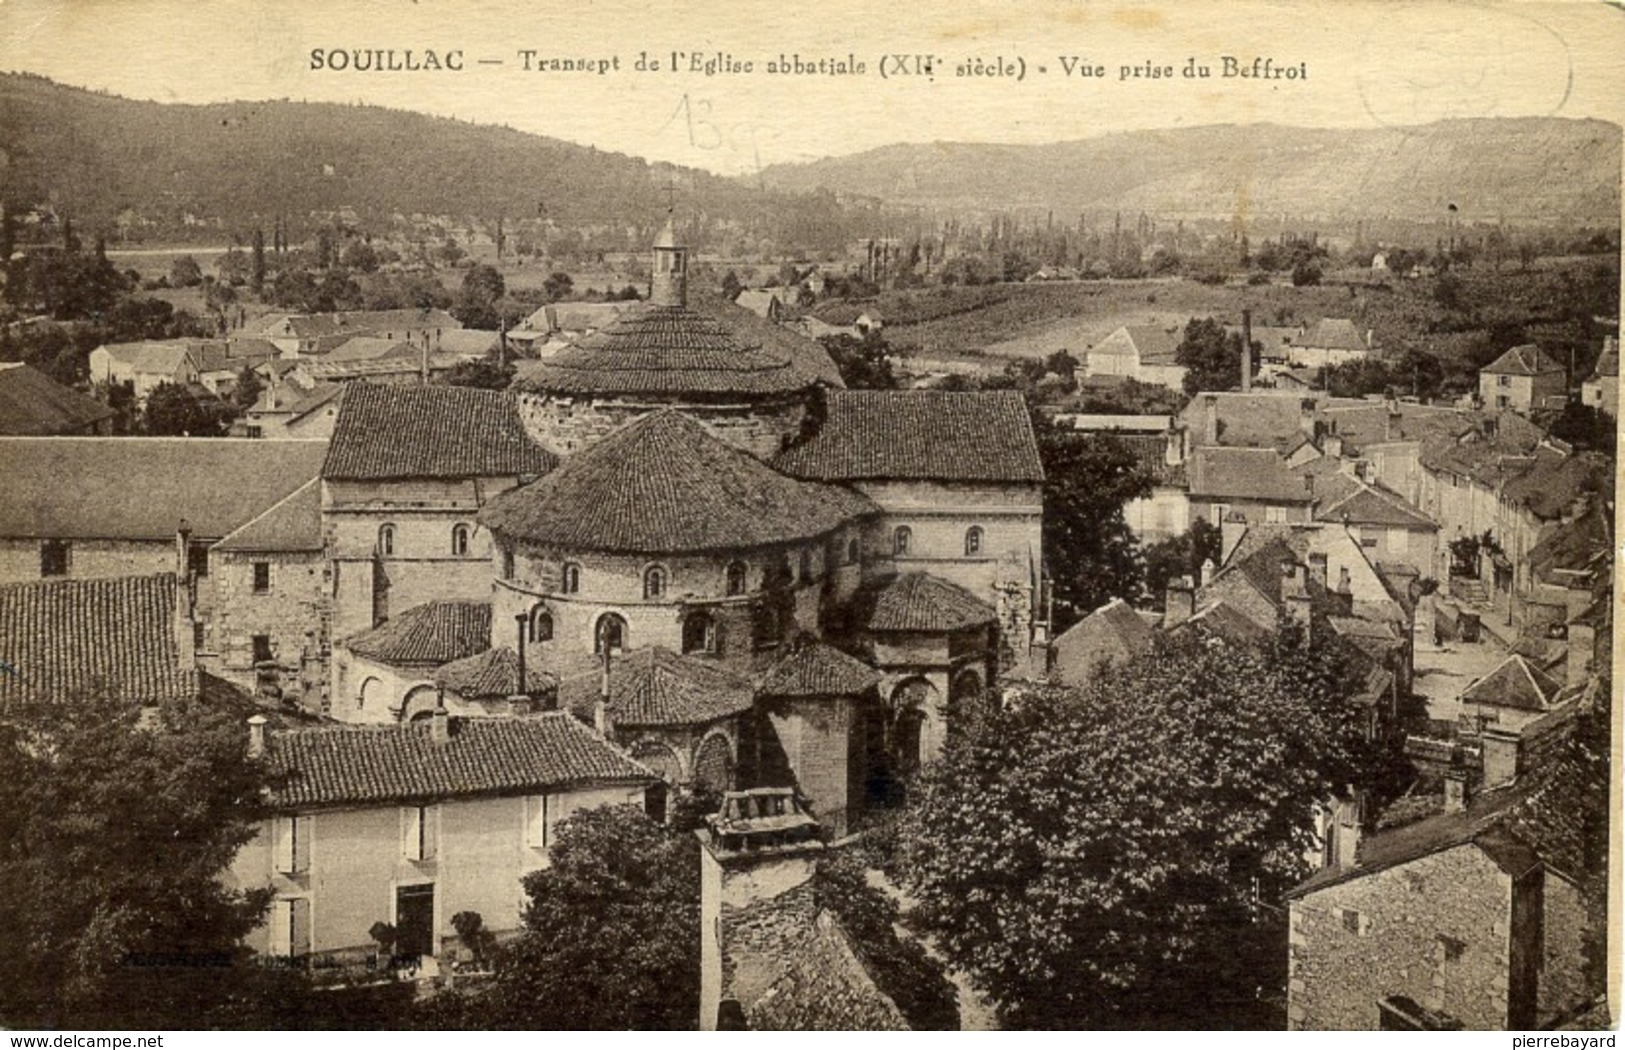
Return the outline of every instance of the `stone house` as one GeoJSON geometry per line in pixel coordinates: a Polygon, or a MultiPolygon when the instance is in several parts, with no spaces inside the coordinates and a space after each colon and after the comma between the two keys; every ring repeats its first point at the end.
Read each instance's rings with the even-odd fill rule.
{"type": "Polygon", "coordinates": [[[1085,352],[1084,358],[1085,374],[1090,377],[1107,376],[1120,376],[1182,392],[1186,368],[1177,362],[1177,349],[1182,340],[1181,326],[1145,325],[1126,325],[1115,330],[1085,352]]]}
{"type": "Polygon", "coordinates": [[[1273,524],[1300,523],[1310,520],[1315,499],[1313,484],[1309,478],[1291,470],[1288,462],[1271,448],[1200,447],[1194,449],[1186,465],[1191,522],[1202,520],[1219,527],[1234,512],[1250,523],[1273,524]]]}
{"type": "Polygon", "coordinates": [[[283,357],[294,358],[327,353],[355,336],[372,336],[392,341],[409,342],[434,349],[435,339],[446,332],[463,328],[461,323],[443,310],[409,308],[392,310],[343,312],[322,314],[275,314],[265,317],[256,329],[244,334],[273,343],[283,357]]]}
{"type": "Polygon", "coordinates": [[[1499,411],[1508,410],[1526,415],[1537,408],[1545,408],[1549,398],[1562,399],[1567,390],[1566,369],[1533,343],[1512,347],[1490,364],[1481,369],[1479,375],[1479,394],[1481,403],[1487,408],[1499,411]]]}
{"type": "Polygon", "coordinates": [[[420,721],[401,726],[324,726],[268,731],[263,719],[250,720],[250,748],[282,783],[269,800],[274,814],[263,821],[255,838],[240,849],[229,871],[229,885],[245,890],[269,887],[275,895],[267,922],[250,935],[246,944],[262,954],[301,960],[320,976],[323,970],[386,970],[388,965],[370,931],[377,922],[394,926],[394,956],[414,960],[453,959],[457,954],[453,917],[464,911],[478,913],[484,928],[500,936],[519,929],[524,902],[521,879],[546,865],[556,824],[576,811],[608,804],[641,804],[654,775],[584,725],[562,712],[521,718],[456,718],[441,710],[420,721]]]}
{"type": "Polygon", "coordinates": [[[1618,420],[1619,384],[1619,354],[1617,337],[1607,337],[1592,374],[1581,384],[1581,402],[1606,413],[1614,419],[1618,420]]]}
{"type": "Polygon", "coordinates": [[[1323,318],[1297,336],[1287,347],[1290,366],[1301,368],[1318,368],[1339,365],[1370,358],[1375,352],[1371,331],[1361,333],[1352,320],[1344,318],[1323,318]]]}
{"type": "Polygon", "coordinates": [[[117,344],[104,344],[91,351],[87,362],[92,382],[110,385],[125,384],[131,387],[137,404],[143,404],[154,388],[165,383],[183,386],[199,382],[200,373],[189,342],[185,339],[117,344]]]}
{"type": "Polygon", "coordinates": [[[1093,611],[1057,637],[1051,648],[1050,672],[1055,681],[1073,688],[1086,688],[1112,665],[1128,663],[1150,652],[1155,643],[1156,631],[1148,621],[1121,599],[1114,600],[1093,611]]]}
{"type": "MultiPolygon", "coordinates": [[[[408,722],[425,717],[436,709],[447,706],[436,678],[437,670],[492,649],[492,613],[490,601],[434,600],[404,610],[372,628],[342,639],[334,645],[329,713],[344,722],[381,723],[408,722]]],[[[457,713],[482,713],[483,708],[478,706],[457,713]]]]}

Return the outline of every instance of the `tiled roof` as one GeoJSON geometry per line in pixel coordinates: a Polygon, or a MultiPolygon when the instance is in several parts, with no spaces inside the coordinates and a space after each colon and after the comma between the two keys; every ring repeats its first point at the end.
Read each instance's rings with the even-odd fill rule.
{"type": "Polygon", "coordinates": [[[353,636],[341,643],[356,654],[391,665],[422,664],[440,665],[482,652],[490,646],[491,608],[489,602],[437,601],[407,609],[384,623],[353,636]]]}
{"type": "Polygon", "coordinates": [[[1596,380],[1617,380],[1619,373],[1619,355],[1617,341],[1610,338],[1605,343],[1604,348],[1600,354],[1593,372],[1590,378],[1596,380]]]}
{"type": "Polygon", "coordinates": [[[1462,692],[1459,699],[1462,704],[1479,704],[1539,712],[1547,710],[1559,689],[1559,684],[1543,671],[1531,666],[1521,655],[1511,655],[1487,675],[1470,685],[1462,692]]]}
{"type": "Polygon", "coordinates": [[[151,702],[195,695],[198,685],[193,668],[181,665],[175,637],[176,579],[170,574],[148,576],[56,580],[0,586],[0,691],[0,708],[21,702],[58,700],[77,693],[106,692],[111,699],[151,702]]]}
{"type": "Polygon", "coordinates": [[[1484,373],[1530,376],[1552,373],[1564,373],[1564,367],[1547,355],[1536,344],[1524,344],[1508,350],[1493,362],[1480,370],[1484,373]]]}
{"type": "Polygon", "coordinates": [[[1194,446],[1209,445],[1205,435],[1207,410],[1211,404],[1217,431],[1217,446],[1275,449],[1283,453],[1300,443],[1306,435],[1304,426],[1305,403],[1314,404],[1313,399],[1301,393],[1247,392],[1205,392],[1191,399],[1180,415],[1181,422],[1187,427],[1194,446]]]}
{"type": "Polygon", "coordinates": [[[357,384],[345,394],[322,474],[327,479],[368,480],[544,474],[556,464],[556,457],[530,440],[520,420],[516,401],[511,394],[474,388],[430,385],[357,384]]]}
{"type": "Polygon", "coordinates": [[[516,389],[540,393],[585,394],[657,394],[736,395],[789,393],[810,387],[808,374],[793,365],[785,354],[744,338],[724,320],[681,306],[652,306],[629,312],[532,367],[515,382],[516,389]]]}
{"type": "Polygon", "coordinates": [[[1352,351],[1366,351],[1370,349],[1352,320],[1341,318],[1326,318],[1319,321],[1294,341],[1297,346],[1307,348],[1352,351]]]}
{"type": "Polygon", "coordinates": [[[112,410],[98,401],[61,384],[26,364],[0,365],[0,434],[14,436],[43,436],[79,433],[114,414],[112,410]]]}
{"type": "MultiPolygon", "coordinates": [[[[614,726],[694,726],[707,724],[745,712],[753,706],[755,693],[749,681],[700,656],[681,656],[661,648],[649,648],[630,653],[611,661],[610,692],[606,710],[614,726]]],[[[602,691],[599,672],[565,679],[560,685],[560,706],[588,717],[602,691]]]]}
{"type": "Polygon", "coordinates": [[[449,740],[435,742],[428,719],[403,725],[306,728],[267,733],[265,757],[277,788],[271,801],[280,808],[383,804],[485,795],[515,794],[594,784],[634,784],[655,779],[648,770],[568,714],[557,712],[533,716],[505,718],[449,718],[449,740]]]}
{"type": "Polygon", "coordinates": [[[278,351],[274,344],[258,339],[252,340],[208,341],[191,344],[192,361],[200,372],[224,372],[237,373],[246,367],[250,368],[278,357],[278,351]]]}
{"type": "Polygon", "coordinates": [[[959,630],[993,622],[997,618],[993,608],[960,586],[928,573],[909,572],[867,580],[853,596],[852,605],[857,614],[857,626],[871,631],[940,633],[959,630]]]}
{"type": "Polygon", "coordinates": [[[1177,364],[1176,352],[1183,338],[1183,330],[1180,326],[1126,325],[1115,330],[1089,349],[1088,353],[1106,355],[1134,355],[1140,365],[1168,366],[1177,364]]]}
{"type": "Polygon", "coordinates": [[[821,480],[904,480],[1042,482],[1044,474],[1031,421],[1020,393],[1012,391],[973,392],[844,390],[827,392],[824,421],[814,437],[779,454],[774,465],[791,474],[821,480]]]}
{"type": "Polygon", "coordinates": [[[644,304],[636,301],[613,301],[600,303],[563,302],[542,307],[529,316],[522,324],[522,328],[542,333],[591,331],[605,326],[624,314],[640,311],[646,308],[644,304]]]}
{"type": "Polygon", "coordinates": [[[0,485],[9,497],[0,502],[0,537],[173,540],[182,518],[186,520],[195,539],[217,540],[241,526],[316,477],[328,445],[319,441],[218,438],[8,438],[0,439],[0,485]]]}
{"type": "Polygon", "coordinates": [[[1255,500],[1272,503],[1309,503],[1314,496],[1305,478],[1291,470],[1277,452],[1270,448],[1199,447],[1193,450],[1187,466],[1191,498],[1255,500]]]}
{"type": "Polygon", "coordinates": [[[406,308],[393,310],[341,312],[337,313],[290,315],[286,314],[270,315],[255,333],[264,338],[279,338],[291,333],[305,339],[348,333],[398,335],[410,330],[437,329],[461,329],[461,323],[444,311],[437,309],[406,308]]]}
{"type": "Polygon", "coordinates": [[[822,535],[877,510],[869,500],[847,489],[789,478],[711,434],[699,423],[677,411],[664,410],[643,417],[569,458],[551,475],[494,497],[481,511],[480,522],[504,536],[575,549],[607,550],[654,554],[759,547],[822,535]]]}
{"type": "Polygon", "coordinates": [[[1110,603],[1094,611],[1057,637],[1052,646],[1054,657],[1052,672],[1059,681],[1074,686],[1086,685],[1103,663],[1124,663],[1150,651],[1154,643],[1155,631],[1133,609],[1120,599],[1113,599],[1110,603]]]}
{"type": "Polygon", "coordinates": [[[320,551],[324,547],[321,524],[321,487],[319,478],[312,478],[309,482],[224,538],[214,546],[218,550],[254,552],[293,552],[320,551]]]}
{"type": "Polygon", "coordinates": [[[160,341],[114,344],[106,344],[98,348],[107,351],[110,356],[139,373],[172,376],[179,374],[191,360],[189,346],[186,340],[160,341]]]}
{"type": "Polygon", "coordinates": [[[551,692],[557,688],[557,677],[534,665],[534,660],[527,663],[525,676],[527,681],[525,689],[519,686],[518,657],[513,649],[503,647],[492,649],[448,663],[438,668],[434,674],[435,684],[466,699],[502,699],[521,693],[551,692]]]}
{"type": "Polygon", "coordinates": [[[1500,493],[1501,498],[1514,506],[1526,508],[1539,519],[1550,520],[1560,518],[1583,496],[1608,491],[1612,477],[1612,465],[1609,457],[1597,452],[1567,454],[1547,444],[1537,449],[1529,467],[1506,481],[1500,493]]]}
{"type": "MultiPolygon", "coordinates": [[[[1351,493],[1328,503],[1323,502],[1315,517],[1327,521],[1344,521],[1356,525],[1367,525],[1429,530],[1438,530],[1438,524],[1421,511],[1407,504],[1401,496],[1379,486],[1361,484],[1351,493]]],[[[1321,488],[1317,480],[1317,494],[1321,488]]]]}
{"type": "Polygon", "coordinates": [[[349,384],[318,382],[309,392],[295,398],[287,407],[290,417],[290,423],[334,401],[342,398],[346,390],[351,389],[349,384]]]}
{"type": "Polygon", "coordinates": [[[764,349],[784,356],[811,381],[836,389],[846,387],[839,371],[828,352],[819,342],[783,325],[767,320],[743,306],[723,299],[702,294],[691,294],[690,299],[696,309],[714,316],[732,329],[737,337],[748,343],[759,343],[764,349]]]}
{"type": "Polygon", "coordinates": [[[823,643],[813,642],[804,645],[777,662],[762,676],[757,690],[760,695],[776,697],[849,696],[861,695],[874,687],[879,681],[879,674],[861,661],[823,643]]]}

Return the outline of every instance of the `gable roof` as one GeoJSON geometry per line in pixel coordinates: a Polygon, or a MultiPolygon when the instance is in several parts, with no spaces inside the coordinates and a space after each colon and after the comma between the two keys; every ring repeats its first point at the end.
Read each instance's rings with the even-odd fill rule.
{"type": "Polygon", "coordinates": [[[138,373],[174,376],[191,367],[196,367],[185,339],[167,342],[150,341],[116,344],[105,344],[98,348],[105,351],[113,358],[138,373]]]}
{"type": "Polygon", "coordinates": [[[1177,364],[1176,354],[1183,337],[1183,330],[1180,326],[1150,325],[1125,325],[1115,330],[1089,349],[1089,353],[1134,355],[1140,365],[1164,366],[1177,364]]]}
{"type": "Polygon", "coordinates": [[[636,784],[655,780],[653,773],[565,712],[555,712],[532,716],[505,718],[449,718],[449,739],[437,743],[428,719],[402,725],[301,728],[267,733],[265,759],[277,788],[272,792],[272,805],[286,809],[325,806],[382,804],[484,795],[518,794],[593,784],[636,784]]]}
{"type": "Polygon", "coordinates": [[[49,702],[80,693],[107,692],[109,699],[150,703],[197,694],[198,682],[192,667],[182,665],[176,641],[176,577],[170,574],[144,576],[53,580],[0,586],[0,639],[4,639],[4,651],[0,653],[0,709],[21,702],[49,702]]]}
{"type": "Polygon", "coordinates": [[[382,333],[392,337],[398,333],[429,328],[460,329],[462,324],[445,311],[437,309],[404,308],[391,310],[338,312],[318,314],[270,314],[253,334],[263,338],[271,339],[293,335],[303,340],[343,334],[365,334],[382,333]]]}
{"type": "Polygon", "coordinates": [[[850,602],[860,628],[877,632],[946,633],[993,622],[996,618],[995,609],[957,584],[925,572],[907,572],[868,579],[855,592],[850,602]]]}
{"type": "Polygon", "coordinates": [[[1530,376],[1553,373],[1564,373],[1564,367],[1544,353],[1536,344],[1524,344],[1509,349],[1493,362],[1480,370],[1484,373],[1530,376]]]}
{"type": "Polygon", "coordinates": [[[46,436],[81,432],[114,415],[113,411],[98,401],[59,383],[26,363],[0,365],[0,434],[19,436],[46,436]]]}
{"type": "Polygon", "coordinates": [[[1369,347],[1352,320],[1344,318],[1323,318],[1296,339],[1296,346],[1303,348],[1369,352],[1369,347]]]}
{"type": "Polygon", "coordinates": [[[357,634],[341,643],[352,652],[383,663],[395,665],[418,664],[440,665],[482,652],[490,646],[491,607],[488,602],[454,601],[436,601],[410,608],[379,625],[357,634]]]}
{"type": "Polygon", "coordinates": [[[545,474],[558,462],[555,456],[531,440],[519,417],[516,399],[510,393],[454,386],[359,383],[345,393],[322,473],[324,478],[346,480],[375,480],[545,474]]]}
{"type": "Polygon", "coordinates": [[[1088,682],[1102,663],[1124,663],[1150,651],[1157,633],[1122,599],[1114,599],[1086,616],[1056,638],[1052,646],[1054,676],[1064,684],[1080,686],[1088,682]]]}
{"type": "Polygon", "coordinates": [[[1180,419],[1187,429],[1195,446],[1210,445],[1205,436],[1206,413],[1211,405],[1217,433],[1216,445],[1231,447],[1269,448],[1285,453],[1300,444],[1306,436],[1305,413],[1314,413],[1314,400],[1300,393],[1253,392],[1204,392],[1192,398],[1180,414],[1180,419]]]}
{"type": "MultiPolygon", "coordinates": [[[[753,706],[755,693],[749,681],[702,657],[681,655],[656,647],[634,651],[611,661],[609,695],[605,709],[614,726],[695,726],[708,724],[747,711],[753,706]]],[[[587,718],[601,695],[601,674],[597,672],[565,679],[560,685],[560,705],[587,718]]]]}
{"type": "Polygon", "coordinates": [[[0,438],[0,482],[9,497],[0,502],[0,536],[79,539],[173,540],[183,518],[197,540],[214,540],[229,534],[316,477],[328,446],[322,441],[220,438],[0,438]]]}
{"type": "Polygon", "coordinates": [[[1014,391],[979,392],[844,390],[826,392],[825,420],[811,438],[777,455],[774,466],[796,476],[828,481],[905,480],[1040,482],[1045,478],[1035,435],[1022,396],[1014,391]]]}
{"type": "Polygon", "coordinates": [[[1460,696],[1460,702],[1518,709],[1539,712],[1547,710],[1560,688],[1559,684],[1543,671],[1530,665],[1522,656],[1515,654],[1509,656],[1489,673],[1467,687],[1460,696]]]}
{"type": "Polygon", "coordinates": [[[1272,448],[1234,448],[1209,446],[1193,449],[1187,464],[1190,497],[1194,498],[1254,500],[1273,503],[1310,503],[1314,495],[1305,477],[1292,471],[1283,458],[1272,448]]]}
{"type": "Polygon", "coordinates": [[[811,642],[802,646],[776,662],[761,678],[756,691],[761,695],[776,697],[850,696],[862,695],[879,683],[879,674],[860,660],[820,642],[811,642]]]}
{"type": "Polygon", "coordinates": [[[1320,507],[1315,514],[1318,519],[1329,521],[1346,521],[1351,524],[1430,530],[1438,530],[1438,524],[1422,512],[1406,503],[1402,497],[1379,485],[1357,484],[1354,491],[1320,507]]]}
{"type": "Polygon", "coordinates": [[[662,410],[642,417],[566,460],[556,471],[528,485],[497,495],[480,511],[480,522],[503,536],[570,548],[656,554],[759,547],[819,536],[877,510],[869,500],[849,490],[790,478],[711,434],[703,425],[678,411],[662,410]]]}
{"type": "Polygon", "coordinates": [[[232,532],[215,545],[215,549],[236,552],[300,552],[321,551],[324,546],[321,523],[321,487],[319,478],[312,479],[258,516],[232,532]]]}
{"type": "Polygon", "coordinates": [[[1611,337],[1606,340],[1590,378],[1594,380],[1617,380],[1619,373],[1619,354],[1617,341],[1611,337]]]}

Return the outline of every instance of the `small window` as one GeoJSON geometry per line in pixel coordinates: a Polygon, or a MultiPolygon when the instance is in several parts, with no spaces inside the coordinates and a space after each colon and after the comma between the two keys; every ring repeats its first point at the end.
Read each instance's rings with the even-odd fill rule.
{"type": "Polygon", "coordinates": [[[1281,506],[1267,506],[1265,516],[1266,523],[1273,524],[1285,524],[1287,519],[1286,508],[1281,506]]]}
{"type": "Polygon", "coordinates": [[[188,543],[187,557],[188,561],[188,572],[194,576],[201,578],[207,577],[209,573],[209,545],[205,543],[195,543],[188,543]]]}
{"type": "Polygon", "coordinates": [[[906,526],[899,526],[894,531],[893,540],[894,556],[905,556],[909,553],[912,535],[910,529],[906,526]]]}
{"type": "Polygon", "coordinates": [[[532,612],[530,624],[530,642],[544,642],[553,640],[554,626],[552,615],[543,607],[539,606],[532,612]]]}
{"type": "Polygon", "coordinates": [[[70,554],[70,546],[67,541],[57,540],[47,540],[40,545],[40,573],[42,577],[66,576],[69,572],[70,554]]]}
{"type": "Polygon", "coordinates": [[[379,554],[386,557],[395,555],[395,539],[396,529],[393,524],[386,524],[379,527],[377,545],[379,554]]]}
{"type": "Polygon", "coordinates": [[[580,589],[580,566],[575,563],[565,563],[562,568],[561,579],[561,591],[565,594],[577,594],[580,589]]]}
{"type": "Polygon", "coordinates": [[[270,635],[254,635],[252,638],[253,660],[256,664],[274,661],[274,655],[272,651],[270,635]]]}
{"type": "Polygon", "coordinates": [[[1357,910],[1344,908],[1340,910],[1340,921],[1345,932],[1360,935],[1364,934],[1366,925],[1361,914],[1357,910]]]}
{"type": "Polygon", "coordinates": [[[980,526],[971,526],[965,534],[965,555],[970,556],[977,556],[982,552],[984,544],[984,532],[980,526]]]}
{"type": "Polygon", "coordinates": [[[452,529],[452,554],[459,557],[467,556],[469,552],[470,531],[468,525],[458,524],[452,529]]]}
{"type": "Polygon", "coordinates": [[[799,555],[799,580],[806,581],[812,579],[814,574],[812,553],[810,549],[803,548],[799,555]]]}
{"type": "Polygon", "coordinates": [[[253,593],[258,594],[269,594],[271,589],[271,565],[267,562],[253,562],[252,566],[253,578],[253,593]]]}
{"type": "Polygon", "coordinates": [[[745,564],[739,561],[734,561],[727,566],[725,575],[726,583],[726,595],[731,596],[743,595],[746,590],[746,576],[747,570],[745,564]]]}
{"type": "Polygon", "coordinates": [[[200,650],[204,648],[206,643],[205,623],[201,621],[194,621],[193,626],[193,641],[194,649],[200,650]]]}
{"type": "Polygon", "coordinates": [[[312,818],[308,816],[285,816],[274,819],[273,840],[276,872],[285,875],[301,875],[309,872],[309,859],[312,818]]]}
{"type": "Polygon", "coordinates": [[[686,617],[683,622],[682,635],[682,653],[707,653],[716,651],[716,622],[708,612],[695,612],[686,617]]]}
{"type": "Polygon", "coordinates": [[[1459,961],[1464,953],[1466,945],[1463,940],[1441,934],[1436,937],[1442,961],[1449,962],[1459,961]]]}
{"type": "Polygon", "coordinates": [[[623,651],[626,647],[627,629],[625,620],[617,614],[609,613],[600,618],[595,633],[595,652],[601,654],[607,650],[612,653],[623,651]]]}
{"type": "Polygon", "coordinates": [[[855,535],[848,540],[846,548],[846,564],[855,564],[859,561],[860,555],[860,541],[855,535]]]}
{"type": "Polygon", "coordinates": [[[644,578],[643,596],[647,600],[655,600],[664,597],[667,583],[665,570],[659,566],[651,566],[645,571],[644,578]]]}
{"type": "Polygon", "coordinates": [[[515,573],[515,556],[513,550],[505,548],[502,552],[502,579],[507,580],[513,580],[515,573]]]}

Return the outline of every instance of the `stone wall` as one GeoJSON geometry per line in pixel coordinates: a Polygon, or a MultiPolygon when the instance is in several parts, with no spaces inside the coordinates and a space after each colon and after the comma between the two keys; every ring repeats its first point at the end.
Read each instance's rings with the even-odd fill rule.
{"type": "MultiPolygon", "coordinates": [[[[172,537],[161,541],[102,539],[77,539],[69,541],[69,557],[67,578],[103,578],[177,572],[176,542],[172,537]]],[[[36,538],[13,538],[0,541],[0,584],[37,581],[41,579],[41,540],[36,538]]]]}
{"type": "Polygon", "coordinates": [[[272,657],[281,666],[284,697],[293,695],[310,710],[321,711],[327,678],[327,627],[331,610],[326,560],[321,552],[250,553],[213,550],[210,555],[211,575],[198,586],[212,592],[212,610],[199,655],[207,669],[253,692],[257,686],[253,639],[261,634],[269,639],[272,657]],[[268,564],[270,587],[262,593],[254,589],[255,564],[268,564]],[[307,679],[314,691],[306,690],[307,679]]]}
{"type": "Polygon", "coordinates": [[[1512,880],[1476,845],[1466,844],[1319,890],[1291,902],[1288,1013],[1291,1029],[1372,1030],[1378,1026],[1377,1001],[1390,996],[1407,996],[1428,1009],[1449,1014],[1469,1029],[1494,1030],[1508,1027],[1511,985],[1512,880]]]}

